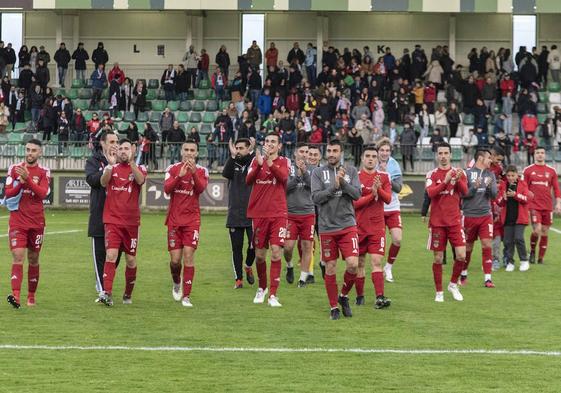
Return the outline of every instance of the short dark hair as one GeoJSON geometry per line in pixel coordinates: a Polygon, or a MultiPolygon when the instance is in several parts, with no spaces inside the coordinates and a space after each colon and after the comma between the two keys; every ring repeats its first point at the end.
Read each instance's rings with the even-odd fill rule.
{"type": "Polygon", "coordinates": [[[111,130],[108,130],[101,133],[100,140],[104,142],[107,140],[107,136],[110,135],[116,135],[116,133],[115,132],[111,130]]]}
{"type": "Polygon", "coordinates": [[[277,137],[279,143],[281,143],[282,140],[280,134],[279,134],[275,132],[270,132],[268,133],[267,133],[266,137],[273,136],[277,137]]]}
{"type": "Polygon", "coordinates": [[[336,145],[341,147],[342,150],[343,146],[342,142],[338,139],[332,139],[326,144],[330,146],[334,146],[336,145]]]}
{"type": "Polygon", "coordinates": [[[505,173],[512,172],[518,173],[518,170],[516,166],[514,165],[508,165],[506,168],[505,173]]]}
{"type": "Polygon", "coordinates": [[[450,149],[449,150],[451,154],[452,149],[451,151],[451,145],[449,143],[445,142],[440,142],[437,146],[437,150],[442,147],[450,149]]]}
{"type": "Polygon", "coordinates": [[[247,138],[240,138],[235,141],[234,146],[238,144],[238,143],[242,143],[246,145],[246,147],[252,146],[251,145],[251,141],[247,138]]]}
{"type": "Polygon", "coordinates": [[[37,146],[42,147],[42,141],[38,139],[34,138],[31,139],[25,143],[28,144],[33,144],[37,146]]]}
{"type": "Polygon", "coordinates": [[[296,145],[296,149],[299,149],[303,147],[307,147],[310,148],[309,144],[305,142],[298,142],[296,145]]]}
{"type": "Polygon", "coordinates": [[[492,154],[500,156],[505,156],[505,152],[504,151],[501,147],[497,146],[493,146],[495,147],[492,147],[490,151],[491,151],[492,154]]]}
{"type": "Polygon", "coordinates": [[[191,138],[189,138],[185,140],[182,144],[182,145],[187,144],[192,144],[196,145],[197,149],[198,152],[199,147],[198,142],[195,140],[191,138]]]}
{"type": "Polygon", "coordinates": [[[319,146],[314,144],[309,144],[308,146],[309,150],[313,149],[317,150],[321,150],[319,146]]]}
{"type": "Polygon", "coordinates": [[[538,150],[544,150],[545,152],[546,148],[544,146],[540,145],[539,145],[535,148],[534,152],[538,150]]]}
{"type": "Polygon", "coordinates": [[[125,143],[128,143],[132,145],[132,141],[130,139],[126,138],[123,138],[118,141],[118,145],[121,145],[125,143]]]}
{"type": "Polygon", "coordinates": [[[370,145],[368,145],[363,148],[363,154],[368,151],[374,151],[378,152],[378,147],[376,145],[372,144],[370,145]]]}
{"type": "Polygon", "coordinates": [[[485,153],[491,153],[488,149],[482,148],[477,150],[474,156],[475,161],[477,161],[480,156],[484,156],[485,153]]]}

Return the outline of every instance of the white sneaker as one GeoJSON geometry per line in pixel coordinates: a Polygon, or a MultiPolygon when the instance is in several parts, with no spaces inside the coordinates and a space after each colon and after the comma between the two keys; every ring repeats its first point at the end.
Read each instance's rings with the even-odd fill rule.
{"type": "Polygon", "coordinates": [[[180,284],[173,284],[172,289],[172,295],[174,300],[177,301],[181,301],[182,299],[182,289],[180,284]]]}
{"type": "Polygon", "coordinates": [[[449,283],[448,288],[448,290],[452,295],[455,301],[463,301],[463,297],[458,288],[457,284],[451,283],[449,283]]]}
{"type": "Polygon", "coordinates": [[[530,266],[528,261],[522,261],[521,260],[519,269],[522,273],[522,271],[526,271],[529,270],[530,266]]]}
{"type": "Polygon", "coordinates": [[[191,302],[189,297],[184,297],[182,300],[182,306],[187,307],[193,307],[192,303],[191,302]]]}
{"type": "Polygon", "coordinates": [[[387,263],[386,263],[384,267],[384,272],[386,281],[389,282],[394,282],[394,280],[392,272],[392,265],[387,263]]]}
{"type": "Polygon", "coordinates": [[[260,304],[264,303],[265,297],[268,292],[268,290],[267,288],[263,289],[259,287],[254,298],[253,303],[256,304],[260,304]]]}
{"type": "Polygon", "coordinates": [[[275,296],[270,296],[268,299],[268,305],[272,307],[282,307],[282,304],[279,302],[277,297],[275,296]]]}
{"type": "Polygon", "coordinates": [[[515,269],[515,267],[513,263],[508,263],[505,269],[506,272],[513,272],[515,269]]]}
{"type": "Polygon", "coordinates": [[[123,296],[123,304],[128,305],[132,304],[133,302],[132,303],[132,299],[131,297],[123,296]]]}
{"type": "Polygon", "coordinates": [[[444,302],[444,295],[442,291],[440,292],[436,292],[435,300],[433,301],[438,302],[444,302]]]}

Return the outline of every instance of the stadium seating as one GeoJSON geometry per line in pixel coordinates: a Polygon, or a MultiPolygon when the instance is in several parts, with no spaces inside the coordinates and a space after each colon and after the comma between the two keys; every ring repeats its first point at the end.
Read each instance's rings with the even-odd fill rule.
{"type": "Polygon", "coordinates": [[[150,115],[149,120],[151,122],[159,122],[161,115],[159,112],[153,111],[152,111],[150,115]]]}
{"type": "Polygon", "coordinates": [[[203,101],[195,101],[192,107],[192,110],[196,112],[203,112],[205,109],[205,102],[203,101]]]}
{"type": "Polygon", "coordinates": [[[176,120],[180,122],[180,123],[184,123],[188,121],[189,117],[189,116],[188,112],[185,112],[181,111],[177,113],[176,120]]]}
{"type": "Polygon", "coordinates": [[[167,107],[172,111],[177,111],[179,108],[179,101],[168,101],[167,103],[167,107]]]}
{"type": "Polygon", "coordinates": [[[81,99],[85,99],[87,100],[92,98],[92,90],[88,88],[83,88],[78,90],[78,97],[81,99]]]}
{"type": "Polygon", "coordinates": [[[198,123],[202,122],[202,117],[201,113],[196,112],[192,112],[189,119],[189,122],[194,123],[198,123]]]}
{"type": "Polygon", "coordinates": [[[202,119],[203,123],[214,123],[216,120],[216,113],[214,112],[205,112],[202,119]]]}
{"type": "Polygon", "coordinates": [[[199,89],[210,89],[211,85],[209,80],[207,79],[202,79],[199,83],[199,89]]]}
{"type": "Polygon", "coordinates": [[[190,101],[181,101],[179,105],[179,109],[180,111],[184,111],[188,112],[192,110],[192,106],[190,101]]]}
{"type": "Polygon", "coordinates": [[[218,110],[218,103],[214,100],[209,100],[206,106],[206,111],[214,111],[214,112],[218,110]]]}
{"type": "Polygon", "coordinates": [[[548,91],[551,92],[561,92],[561,84],[559,83],[560,82],[550,81],[547,86],[548,91]]]}
{"type": "Polygon", "coordinates": [[[154,111],[158,111],[160,112],[164,110],[166,105],[166,102],[162,100],[153,100],[152,103],[152,110],[154,111]]]}
{"type": "Polygon", "coordinates": [[[157,79],[150,79],[148,82],[148,88],[151,89],[158,89],[159,87],[159,80],[157,79]]]}
{"type": "Polygon", "coordinates": [[[127,111],[129,112],[125,112],[123,116],[123,121],[132,122],[130,121],[135,121],[135,116],[134,112],[133,112],[127,111]]]}

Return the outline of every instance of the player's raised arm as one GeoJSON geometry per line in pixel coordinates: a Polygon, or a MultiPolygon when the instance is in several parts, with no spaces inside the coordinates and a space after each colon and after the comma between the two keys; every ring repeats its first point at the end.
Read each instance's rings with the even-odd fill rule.
{"type": "Polygon", "coordinates": [[[41,176],[38,184],[33,181],[26,181],[23,188],[29,188],[35,195],[38,199],[43,200],[47,196],[49,192],[50,182],[50,171],[47,171],[45,176],[41,176]]]}
{"type": "Polygon", "coordinates": [[[388,181],[382,181],[380,187],[377,191],[378,195],[380,198],[385,204],[390,203],[392,196],[392,186],[388,177],[388,181]]]}
{"type": "Polygon", "coordinates": [[[256,154],[256,156],[251,162],[246,178],[246,184],[248,185],[252,185],[254,184],[257,177],[258,172],[263,164],[263,163],[259,164],[259,161],[257,157],[258,151],[257,149],[256,154]]]}
{"type": "Polygon", "coordinates": [[[358,177],[358,172],[354,168],[348,172],[350,172],[350,181],[348,184],[342,177],[341,181],[341,188],[343,193],[349,196],[354,200],[358,200],[361,195],[361,190],[360,181],[358,177]]]}
{"type": "Polygon", "coordinates": [[[208,184],[208,173],[205,167],[200,170],[198,170],[195,165],[195,171],[193,172],[194,190],[195,194],[200,194],[205,191],[206,188],[208,184]]]}
{"type": "Polygon", "coordinates": [[[187,164],[183,163],[180,169],[179,173],[177,173],[174,166],[172,165],[168,167],[165,174],[164,187],[164,192],[168,195],[172,193],[175,188],[181,177],[185,175],[187,170],[186,168],[187,164]]]}
{"type": "Polygon", "coordinates": [[[23,185],[21,181],[17,181],[17,184],[13,183],[17,180],[17,175],[13,173],[15,167],[11,166],[8,172],[7,179],[6,177],[5,192],[5,196],[6,198],[10,198],[16,196],[21,190],[23,185]]]}
{"type": "Polygon", "coordinates": [[[143,185],[145,181],[146,177],[146,171],[143,166],[138,166],[135,161],[134,156],[134,149],[132,149],[131,156],[129,163],[131,167],[131,170],[134,177],[135,181],[138,185],[143,185]]]}
{"type": "Polygon", "coordinates": [[[468,189],[467,180],[465,174],[462,169],[456,169],[456,176],[455,174],[456,179],[456,183],[455,185],[457,190],[461,195],[465,195],[468,193],[468,189]]]}

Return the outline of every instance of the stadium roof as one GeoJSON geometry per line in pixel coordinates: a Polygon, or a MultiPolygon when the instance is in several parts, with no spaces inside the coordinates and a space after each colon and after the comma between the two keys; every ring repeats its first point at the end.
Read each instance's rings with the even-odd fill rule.
{"type": "Polygon", "coordinates": [[[228,10],[251,11],[346,11],[441,12],[452,13],[461,12],[508,13],[524,14],[543,13],[561,13],[561,0],[555,0],[0,0],[0,9],[44,10],[48,9],[61,10],[168,10],[228,10]]]}

